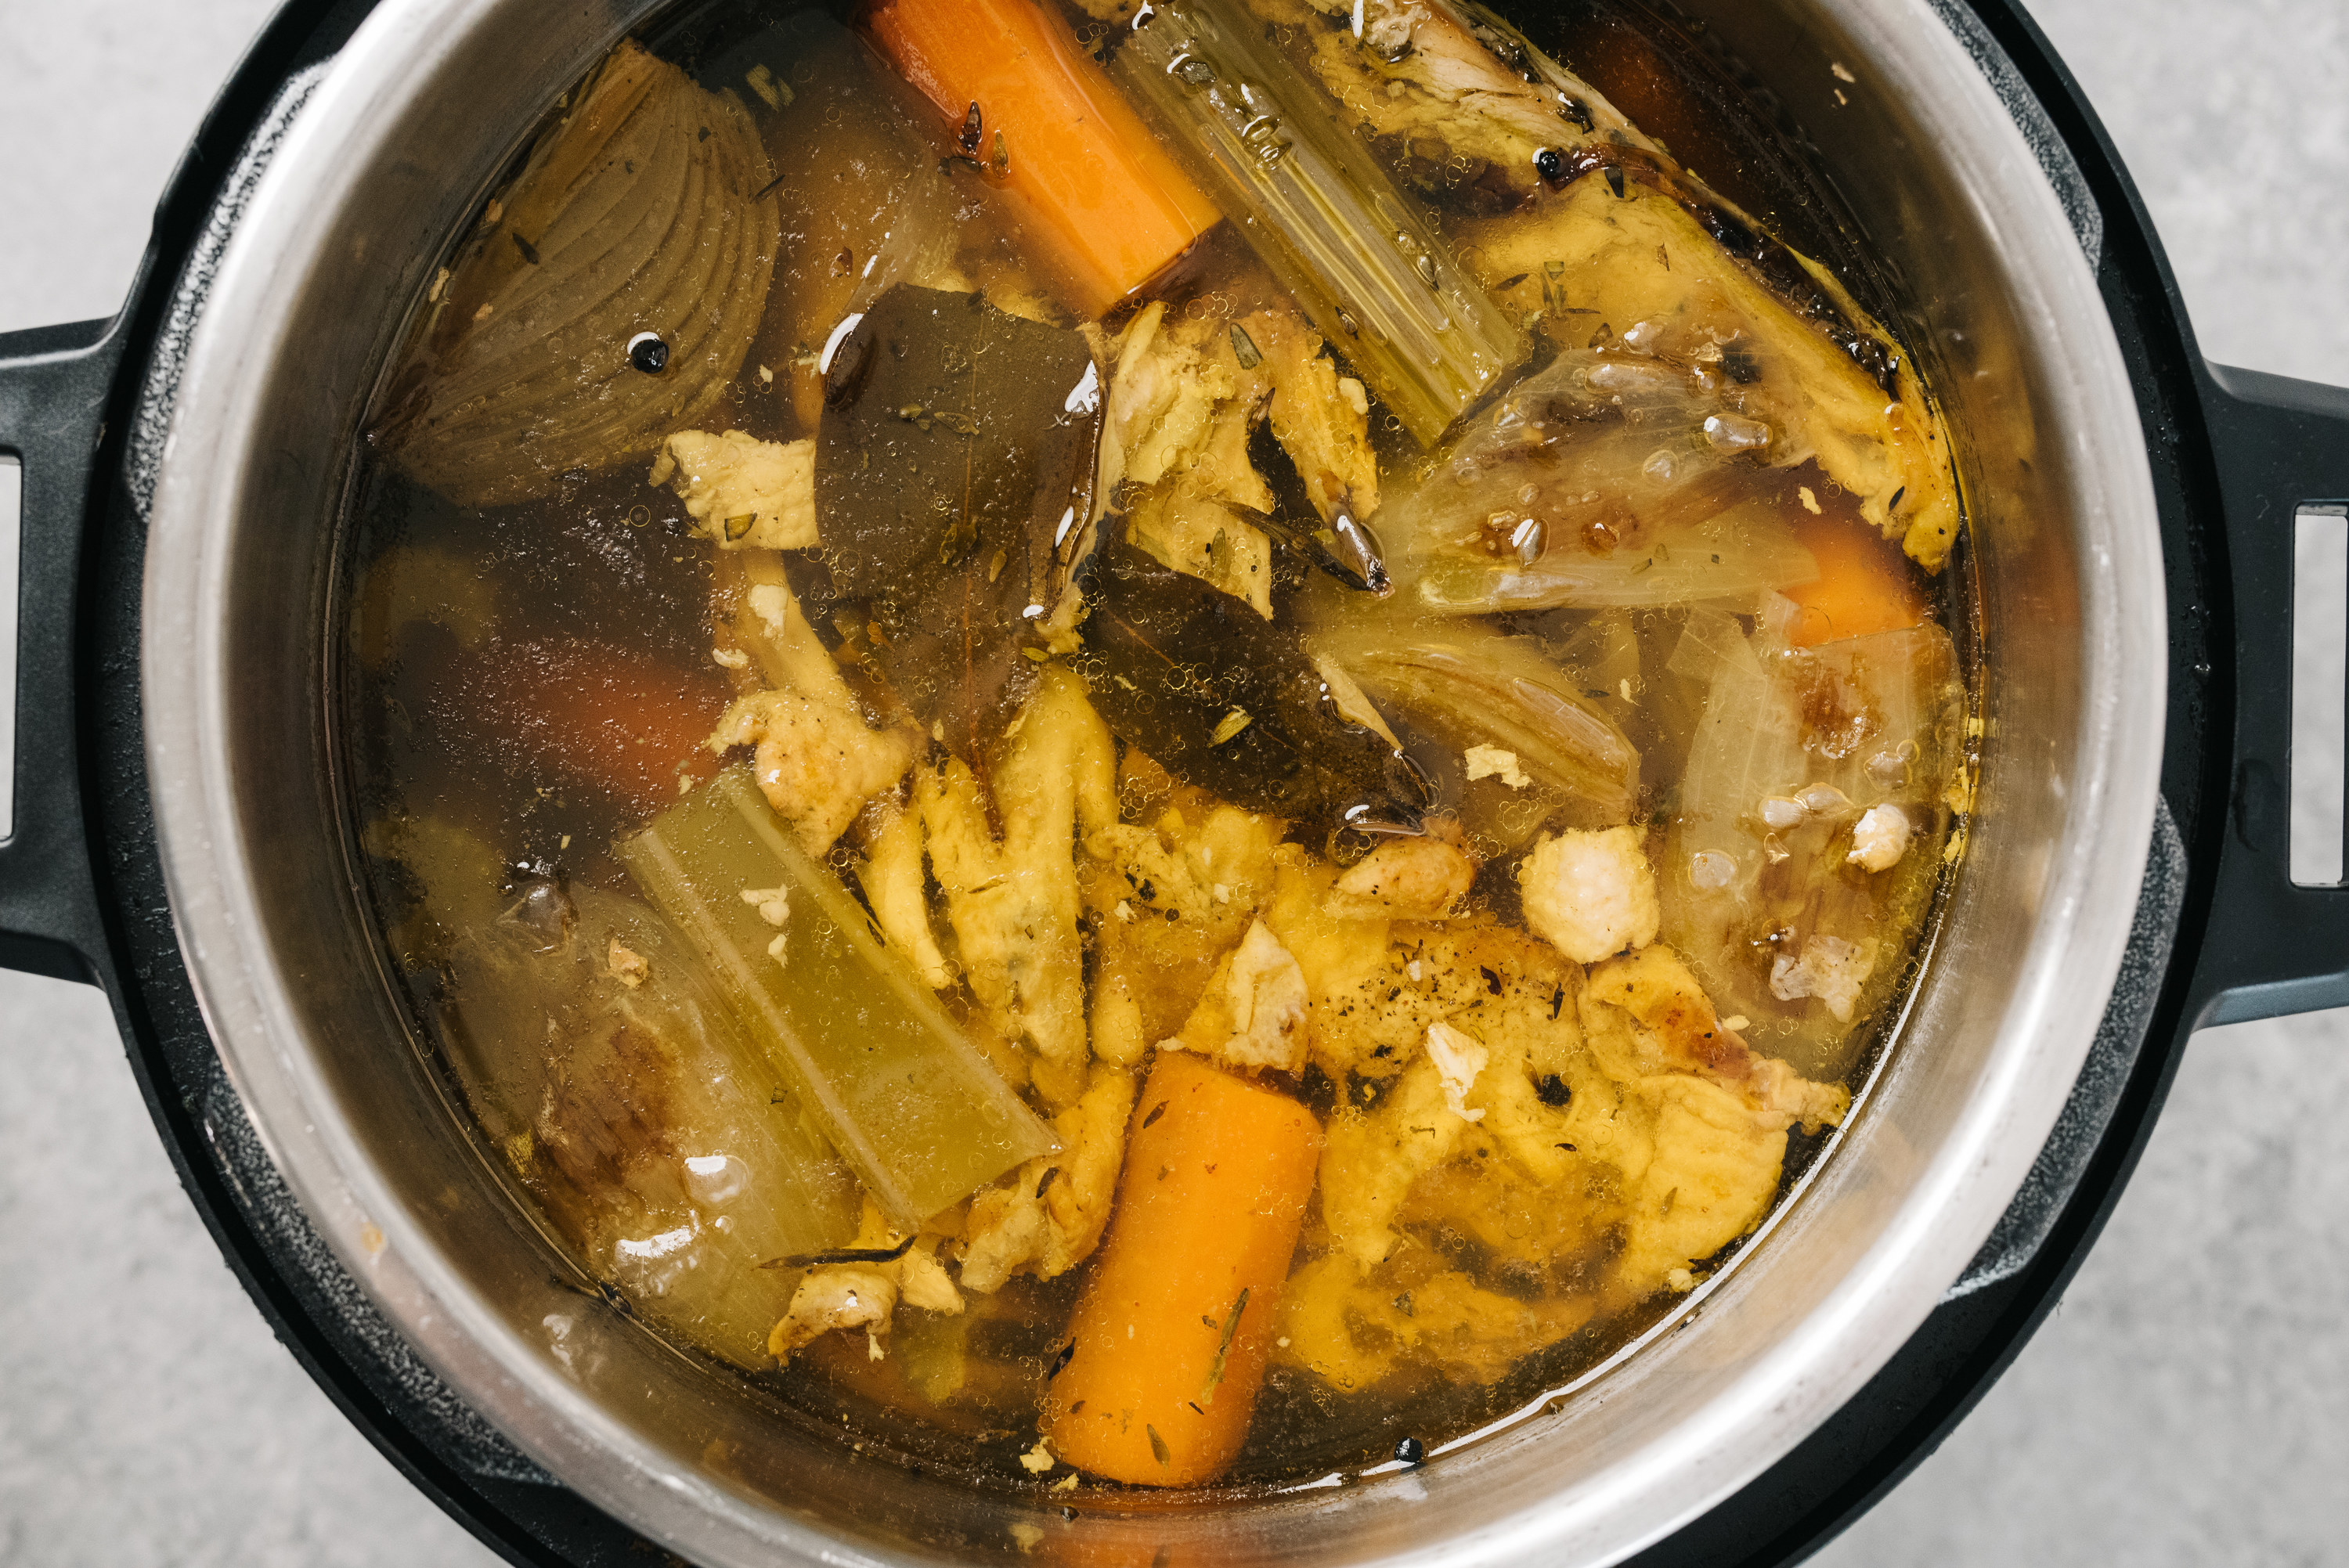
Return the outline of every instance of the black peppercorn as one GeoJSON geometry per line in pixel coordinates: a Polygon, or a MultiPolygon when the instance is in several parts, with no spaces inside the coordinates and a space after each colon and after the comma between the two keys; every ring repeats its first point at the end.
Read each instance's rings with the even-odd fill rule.
{"type": "Polygon", "coordinates": [[[1568,175],[1566,160],[1557,149],[1545,147],[1534,155],[1535,170],[1544,181],[1554,186],[1564,183],[1568,175]]]}
{"type": "Polygon", "coordinates": [[[1393,1451],[1394,1460],[1402,1463],[1415,1466],[1423,1462],[1425,1458],[1424,1444],[1415,1437],[1406,1436],[1398,1442],[1393,1451]]]}
{"type": "Polygon", "coordinates": [[[636,369],[647,374],[657,374],[665,368],[669,357],[669,347],[656,332],[642,332],[631,338],[626,346],[630,364],[636,369]]]}

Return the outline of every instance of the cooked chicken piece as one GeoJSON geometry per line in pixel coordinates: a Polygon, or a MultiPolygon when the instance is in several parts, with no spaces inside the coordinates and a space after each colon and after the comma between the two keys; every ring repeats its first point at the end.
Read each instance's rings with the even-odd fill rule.
{"type": "Polygon", "coordinates": [[[1153,302],[1138,313],[1117,343],[1117,357],[1111,374],[1102,446],[1099,492],[1106,497],[1124,480],[1153,486],[1171,473],[1185,473],[1191,492],[1204,499],[1224,499],[1257,511],[1269,511],[1274,498],[1245,454],[1247,430],[1262,415],[1272,384],[1260,366],[1243,367],[1220,317],[1185,315],[1169,324],[1164,302],[1153,302]]]}
{"type": "Polygon", "coordinates": [[[768,1340],[768,1352],[781,1361],[823,1334],[836,1329],[863,1326],[876,1336],[886,1326],[897,1303],[898,1290],[891,1279],[874,1268],[864,1265],[836,1265],[812,1271],[795,1291],[785,1316],[776,1324],[768,1340]]]}
{"type": "Polygon", "coordinates": [[[1625,1239],[1608,1285],[1610,1305],[1629,1305],[1663,1288],[1684,1291],[1697,1284],[1696,1266],[1753,1229],[1766,1215],[1778,1187],[1785,1150],[1786,1116],[1755,1111],[1730,1089],[1689,1074],[1670,1074],[1642,1081],[1637,1091],[1651,1117],[1653,1158],[1637,1171],[1625,1167],[1625,1239]]]}
{"type": "Polygon", "coordinates": [[[670,484],[697,524],[696,531],[724,548],[802,549],[819,544],[813,480],[814,444],[811,439],[782,443],[761,441],[737,428],[716,437],[698,430],[680,430],[666,438],[649,475],[652,485],[670,484]]]}
{"type": "Polygon", "coordinates": [[[1526,926],[1578,963],[1589,964],[1654,941],[1661,916],[1656,882],[1638,830],[1626,825],[1599,830],[1568,830],[1541,841],[1520,865],[1519,878],[1526,926]]]}
{"type": "Polygon", "coordinates": [[[1301,1268],[1284,1288],[1276,1358],[1311,1370],[1342,1390],[1358,1391],[1374,1385],[1405,1359],[1424,1359],[1456,1382],[1481,1384],[1495,1381],[1523,1357],[1568,1336],[1590,1320],[1599,1302],[1589,1294],[1526,1300],[1483,1288],[1462,1270],[1446,1268],[1423,1250],[1364,1276],[1344,1254],[1330,1253],[1301,1268]]]}
{"type": "Polygon", "coordinates": [[[1373,1110],[1342,1109],[1330,1117],[1319,1178],[1321,1217],[1338,1250],[1364,1270],[1384,1260],[1398,1242],[1393,1224],[1415,1181],[1448,1159],[1471,1124],[1450,1107],[1443,1076],[1433,1060],[1423,1056],[1411,1063],[1373,1110]]]}
{"type": "Polygon", "coordinates": [[[1267,620],[1273,619],[1271,542],[1264,531],[1219,501],[1195,495],[1180,487],[1153,490],[1139,499],[1128,512],[1126,540],[1173,570],[1186,573],[1247,602],[1267,620]]]}
{"type": "Polygon", "coordinates": [[[1858,999],[1875,966],[1877,944],[1873,940],[1857,944],[1830,934],[1815,932],[1803,940],[1799,954],[1778,954],[1773,960],[1770,979],[1772,995],[1788,1003],[1812,997],[1821,1000],[1839,1023],[1851,1021],[1858,999]]]}
{"type": "Polygon", "coordinates": [[[1014,721],[992,781],[1005,834],[998,841],[978,780],[960,758],[916,771],[916,791],[932,872],[945,892],[947,916],[971,989],[1001,1038],[1034,1052],[1033,1082],[1052,1106],[1067,1106],[1084,1090],[1087,1055],[1076,844],[1114,824],[1114,747],[1109,732],[1086,700],[1081,680],[1058,664],[1046,665],[1038,691],[1014,721]]]}
{"type": "MultiPolygon", "coordinates": [[[[1314,999],[1308,1015],[1314,1059],[1331,1078],[1391,1077],[1420,1054],[1430,1024],[1443,1020],[1492,1044],[1495,1029],[1538,1031],[1569,1014],[1581,974],[1552,947],[1515,929],[1480,918],[1430,924],[1397,922],[1387,927],[1391,941],[1376,940],[1381,923],[1335,920],[1285,891],[1267,919],[1304,967],[1314,999]]],[[[1310,884],[1299,872],[1300,893],[1310,884]]]]}
{"type": "Polygon", "coordinates": [[[1315,667],[1338,714],[1348,722],[1362,726],[1381,737],[1397,750],[1402,749],[1402,742],[1357,682],[1331,658],[1320,654],[1313,655],[1315,667]]]}
{"type": "MultiPolygon", "coordinates": [[[[1423,0],[1362,0],[1359,40],[1352,26],[1319,29],[1312,39],[1310,69],[1409,183],[1433,201],[1482,212],[1507,211],[1541,188],[1537,156],[1613,132],[1642,149],[1652,146],[1602,96],[1530,50],[1516,69],[1476,36],[1451,7],[1423,0]]],[[[1319,9],[1339,15],[1353,9],[1352,0],[1313,0],[1319,9]]]]}
{"type": "Polygon", "coordinates": [[[1144,1030],[1141,1010],[1123,975],[1104,972],[1096,979],[1091,1024],[1093,1051],[1097,1061],[1124,1068],[1139,1068],[1151,1042],[1144,1030]]]}
{"type": "MultiPolygon", "coordinates": [[[[1928,568],[1938,570],[1955,541],[1959,517],[1948,442],[1907,357],[1826,270],[1786,250],[1628,125],[1599,96],[1516,36],[1438,0],[1417,0],[1428,15],[1405,19],[1410,52],[1391,61],[1355,40],[1352,27],[1321,25],[1311,34],[1312,68],[1369,135],[1398,156],[1405,176],[1434,198],[1484,215],[1460,222],[1461,256],[1503,304],[1524,311],[1562,346],[1616,346],[1702,367],[1738,416],[1761,428],[1766,461],[1785,467],[1814,457],[1837,484],[1859,499],[1862,516],[1928,568]]],[[[1376,31],[1370,10],[1396,11],[1366,4],[1364,38],[1376,31]]],[[[1283,10],[1279,0],[1256,0],[1260,9],[1283,10]]]]}
{"type": "Polygon", "coordinates": [[[1380,496],[1376,459],[1369,440],[1367,391],[1357,378],[1340,376],[1320,338],[1292,312],[1258,311],[1241,324],[1259,347],[1274,389],[1268,410],[1273,435],[1293,462],[1323,523],[1334,526],[1340,516],[1367,522],[1379,509],[1380,496]]]}
{"type": "Polygon", "coordinates": [[[1033,1188],[1042,1174],[1023,1165],[1011,1183],[984,1190],[971,1199],[959,1278],[964,1287],[983,1295],[998,1291],[1005,1281],[1038,1258],[1043,1249],[1046,1228],[1045,1212],[1033,1188]]]}
{"type": "Polygon", "coordinates": [[[822,699],[808,699],[781,691],[762,691],[737,699],[723,715],[708,745],[720,752],[740,745],[755,745],[754,777],[773,810],[792,822],[808,852],[821,857],[874,795],[898,782],[913,761],[916,737],[907,729],[872,730],[852,708],[822,699]]]}
{"type": "MultiPolygon", "coordinates": [[[[1138,1012],[1143,1041],[1159,1041],[1181,1030],[1226,954],[1237,947],[1275,886],[1275,851],[1283,830],[1279,820],[1218,803],[1200,791],[1182,789],[1145,823],[1114,823],[1088,837],[1084,898],[1099,938],[1098,985],[1116,983],[1138,1012]]],[[[1143,762],[1138,753],[1128,750],[1128,771],[1143,762]]]]}
{"type": "MultiPolygon", "coordinates": [[[[864,1326],[877,1340],[889,1331],[895,1309],[901,1304],[952,1315],[965,1310],[962,1297],[935,1254],[943,1234],[926,1225],[910,1247],[888,1262],[827,1264],[810,1271],[797,1286],[784,1317],[774,1326],[768,1341],[769,1354],[785,1361],[796,1350],[833,1329],[864,1326]]],[[[889,1252],[905,1241],[906,1233],[893,1226],[869,1195],[864,1200],[858,1233],[850,1248],[856,1251],[889,1252]]]]}
{"type": "Polygon", "coordinates": [[[1331,1119],[1319,1181],[1327,1254],[1299,1272],[1284,1311],[1287,1358],[1349,1388],[1368,1386],[1396,1366],[1402,1343],[1445,1364],[1448,1376],[1490,1381],[1520,1357],[1577,1328],[1596,1311],[1625,1308],[1663,1289],[1691,1289],[1703,1263],[1759,1223],[1775,1195],[1790,1124],[1839,1119],[1849,1100],[1840,1087],[1806,1083],[1729,1037],[1668,949],[1656,948],[1593,971],[1590,991],[1561,985],[1556,1016],[1529,976],[1492,972],[1492,1006],[1432,1024],[1426,1047],[1371,1110],[1341,1110],[1331,1119]],[[1433,1295],[1422,1286],[1469,1242],[1512,1284],[1506,1297],[1467,1274],[1433,1295]]]}
{"type": "Polygon", "coordinates": [[[1802,1122],[1808,1128],[1839,1123],[1851,1097],[1842,1086],[1806,1081],[1785,1062],[1753,1051],[1740,1035],[1726,1026],[1677,952],[1660,944],[1591,968],[1581,1003],[1583,1030],[1609,1071],[1627,1078],[1672,1071],[1694,1073],[1742,1097],[1755,1111],[1802,1122]]]}
{"type": "Polygon", "coordinates": [[[860,822],[866,854],[859,868],[859,880],[886,941],[909,957],[924,983],[936,990],[953,984],[954,972],[938,947],[930,921],[925,886],[923,829],[918,811],[892,799],[883,799],[870,806],[860,822]]]}
{"type": "Polygon", "coordinates": [[[1420,921],[1441,920],[1453,913],[1472,887],[1477,864],[1461,847],[1432,835],[1389,840],[1340,875],[1324,903],[1326,912],[1337,918],[1359,919],[1382,917],[1420,921]]]}
{"type": "Polygon", "coordinates": [[[1309,991],[1298,962],[1259,920],[1250,925],[1239,947],[1222,959],[1181,1033],[1161,1043],[1163,1048],[1191,1049],[1239,1070],[1268,1068],[1293,1073],[1303,1068],[1309,1042],[1306,1022],[1309,991]]]}
{"type": "Polygon", "coordinates": [[[1332,1052],[1353,1047],[1330,1037],[1330,1020],[1388,968],[1390,923],[1383,915],[1343,916],[1330,913],[1329,906],[1340,870],[1298,845],[1282,844],[1274,852],[1277,873],[1274,894],[1264,913],[1266,923],[1299,965],[1309,994],[1308,1028],[1325,1068],[1342,1080],[1343,1066],[1334,1066],[1332,1052]]]}
{"type": "Polygon", "coordinates": [[[857,701],[837,661],[807,621],[789,586],[779,552],[745,550],[720,554],[718,562],[716,650],[747,692],[766,686],[841,707],[854,707],[857,701]]]}
{"type": "Polygon", "coordinates": [[[1887,802],[1867,810],[1854,828],[1854,846],[1846,860],[1871,874],[1889,870],[1902,859],[1908,849],[1912,830],[1909,816],[1897,805],[1887,802]]]}
{"type": "Polygon", "coordinates": [[[1143,544],[1165,563],[1247,598],[1269,616],[1269,543],[1241,511],[1268,512],[1275,498],[1247,456],[1249,432],[1268,417],[1324,524],[1334,527],[1341,517],[1366,522],[1380,505],[1376,460],[1369,441],[1367,392],[1357,379],[1340,376],[1319,336],[1288,304],[1256,309],[1236,318],[1213,311],[1170,319],[1163,303],[1142,309],[1115,344],[1096,490],[1106,501],[1123,480],[1162,488],[1154,507],[1137,508],[1143,544]],[[1231,554],[1208,558],[1205,546],[1220,532],[1231,541],[1231,554]]]}
{"type": "Polygon", "coordinates": [[[1096,1063],[1081,1098],[1056,1117],[1053,1125],[1063,1152],[1029,1161],[1008,1183],[983,1191],[972,1200],[965,1224],[960,1282],[965,1288],[984,1294],[995,1292],[1015,1273],[1030,1273],[1048,1280],[1082,1263],[1095,1249],[1107,1222],[1126,1143],[1126,1129],[1136,1090],[1132,1071],[1096,1063]]]}
{"type": "Polygon", "coordinates": [[[641,986],[650,975],[649,962],[641,954],[625,945],[616,935],[609,939],[606,956],[607,972],[631,990],[641,986]]]}
{"type": "Polygon", "coordinates": [[[1425,1058],[1435,1067],[1448,1109],[1466,1122],[1481,1121],[1486,1114],[1482,1107],[1471,1108],[1465,1099],[1490,1061],[1490,1053],[1482,1043],[1457,1028],[1440,1020],[1430,1025],[1424,1042],[1425,1058]]]}

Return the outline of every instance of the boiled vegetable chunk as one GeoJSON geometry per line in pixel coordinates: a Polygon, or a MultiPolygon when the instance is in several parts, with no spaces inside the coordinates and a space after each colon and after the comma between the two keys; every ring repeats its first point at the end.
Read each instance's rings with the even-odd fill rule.
{"type": "Polygon", "coordinates": [[[1819,566],[1819,575],[1811,582],[1788,585],[1781,591],[1802,612],[1787,627],[1788,641],[1798,647],[1918,626],[1927,618],[1923,600],[1893,547],[1842,518],[1824,517],[1795,522],[1795,531],[1819,566]]]}
{"type": "Polygon", "coordinates": [[[880,50],[936,109],[941,131],[953,138],[963,159],[999,181],[1068,273],[1087,314],[1099,314],[1146,282],[1195,243],[1219,215],[1149,134],[1058,18],[1032,0],[879,0],[864,13],[863,25],[880,50]]]}
{"type": "Polygon", "coordinates": [[[1322,1135],[1309,1110],[1278,1090],[1256,1085],[1181,1051],[1161,1054],[1143,1088],[1106,1246],[1076,1310],[1066,1364],[1050,1384],[1045,1427],[1053,1449],[1082,1470],[1138,1485],[1181,1486],[1213,1480],[1239,1451],[1278,1318],[1278,1302],[1313,1181],[1322,1135]]]}
{"type": "Polygon", "coordinates": [[[1640,784],[1641,757],[1619,726],[1558,663],[1525,638],[1495,635],[1478,623],[1401,634],[1379,624],[1342,624],[1314,634],[1311,650],[1345,671],[1392,719],[1432,744],[1414,752],[1445,807],[1456,812],[1481,853],[1518,845],[1553,818],[1586,827],[1620,823],[1631,815],[1640,784]]]}
{"type": "Polygon", "coordinates": [[[1638,354],[1568,349],[1472,423],[1413,490],[1389,508],[1386,521],[1394,569],[1406,592],[1429,609],[1463,615],[1553,607],[1642,607],[1710,601],[1750,610],[1763,593],[1814,578],[1817,565],[1784,521],[1794,486],[1767,464],[1779,451],[1776,431],[1721,401],[1699,372],[1638,354]]]}
{"type": "Polygon", "coordinates": [[[796,1095],[744,1029],[690,946],[648,909],[600,891],[532,882],[502,914],[461,934],[450,962],[450,986],[440,1010],[459,1078],[492,1140],[597,1274],[611,1279],[647,1317],[691,1335],[742,1367],[757,1367],[768,1328],[790,1300],[791,1280],[759,1268],[771,1257],[839,1244],[855,1227],[853,1181],[796,1095]]]}
{"type": "Polygon", "coordinates": [[[521,172],[495,201],[433,295],[435,307],[387,399],[390,414],[373,434],[419,481],[470,507],[513,503],[548,488],[564,471],[599,469],[649,456],[670,431],[695,426],[727,394],[763,313],[778,243],[775,204],[761,196],[772,173],[740,100],[707,92],[678,68],[625,41],[584,88],[576,105],[536,143],[521,172]],[[666,351],[651,372],[632,362],[632,340],[655,333],[666,351]]]}
{"type": "Polygon", "coordinates": [[[1702,645],[1673,662],[1711,675],[1659,870],[1663,938],[1687,957],[1705,988],[1725,1011],[1772,1026],[1773,1047],[1813,1078],[1839,1078],[1865,1023],[1899,985],[1905,954],[1930,904],[1949,819],[1944,796],[1958,768],[1963,696],[1948,633],[1930,624],[1793,649],[1783,629],[1802,624],[1800,611],[1782,601],[1757,634],[1690,622],[1702,645]],[[1853,860],[1858,824],[1871,809],[1894,806],[1909,830],[1901,855],[1878,872],[1853,860]]]}
{"type": "MultiPolygon", "coordinates": [[[[1284,57],[1272,35],[1240,0],[1191,0],[1160,25],[1130,27],[1110,57],[1111,71],[1329,340],[1342,345],[1352,363],[1419,442],[1432,446],[1460,414],[1511,373],[1530,350],[1525,336],[1398,191],[1375,156],[1330,117],[1324,94],[1284,57]]],[[[1294,416],[1314,417],[1300,403],[1294,416]]]]}
{"type": "Polygon", "coordinates": [[[940,1008],[905,957],[875,939],[864,911],[823,863],[808,855],[738,767],[695,791],[617,850],[638,884],[709,963],[740,1019],[889,1219],[908,1228],[963,1198],[1023,1161],[1056,1146],[1050,1133],[940,1008]]]}

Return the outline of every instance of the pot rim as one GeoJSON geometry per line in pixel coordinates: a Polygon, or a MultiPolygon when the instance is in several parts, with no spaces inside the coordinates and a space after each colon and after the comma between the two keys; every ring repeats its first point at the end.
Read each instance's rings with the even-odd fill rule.
{"type": "MultiPolygon", "coordinates": [[[[269,160],[221,257],[189,347],[156,486],[145,581],[141,665],[148,764],[172,917],[205,1020],[258,1137],[345,1267],[427,1362],[534,1460],[604,1509],[698,1558],[838,1560],[840,1542],[678,1467],[636,1431],[549,1367],[543,1355],[481,1302],[362,1148],[309,1047],[290,996],[299,982],[272,949],[229,747],[233,686],[222,615],[233,557],[224,547],[254,471],[270,458],[259,390],[282,349],[287,282],[336,254],[343,172],[382,158],[413,88],[475,43],[489,13],[516,0],[383,0],[332,62],[269,160]]],[[[2080,515],[2083,697],[2070,825],[2047,875],[2039,936],[2000,1029],[2001,1049],[1956,1127],[1899,1203],[1899,1216],[1823,1304],[1708,1406],[1708,1416],[1626,1453],[1591,1480],[1464,1538],[1393,1554],[1394,1562],[1614,1561],[1669,1534],[1761,1472],[1852,1397],[1925,1319],[2018,1191],[2080,1070],[2126,945],[2154,819],[2164,721],[2167,620],[2151,473],[2127,366],[2063,200],[1979,54],[1984,46],[1930,0],[1815,0],[1847,35],[1869,77],[1926,104],[1976,203],[1975,222],[2005,239],[2075,429],[2075,492],[2102,498],[2080,515]]],[[[605,48],[654,5],[622,0],[598,20],[605,48]]]]}

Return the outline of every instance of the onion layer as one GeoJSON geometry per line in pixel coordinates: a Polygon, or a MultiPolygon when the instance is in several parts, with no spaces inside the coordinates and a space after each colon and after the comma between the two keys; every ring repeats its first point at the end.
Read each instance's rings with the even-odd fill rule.
{"type": "Polygon", "coordinates": [[[419,480],[466,506],[520,501],[564,473],[647,459],[669,432],[699,423],[736,376],[763,313],[779,239],[774,201],[760,198],[770,166],[745,111],[731,94],[713,95],[633,43],[622,43],[579,95],[575,108],[542,137],[523,169],[486,213],[445,280],[391,400],[393,414],[373,435],[419,480]],[[630,339],[654,333],[667,348],[666,363],[651,372],[631,364],[630,339]]]}

